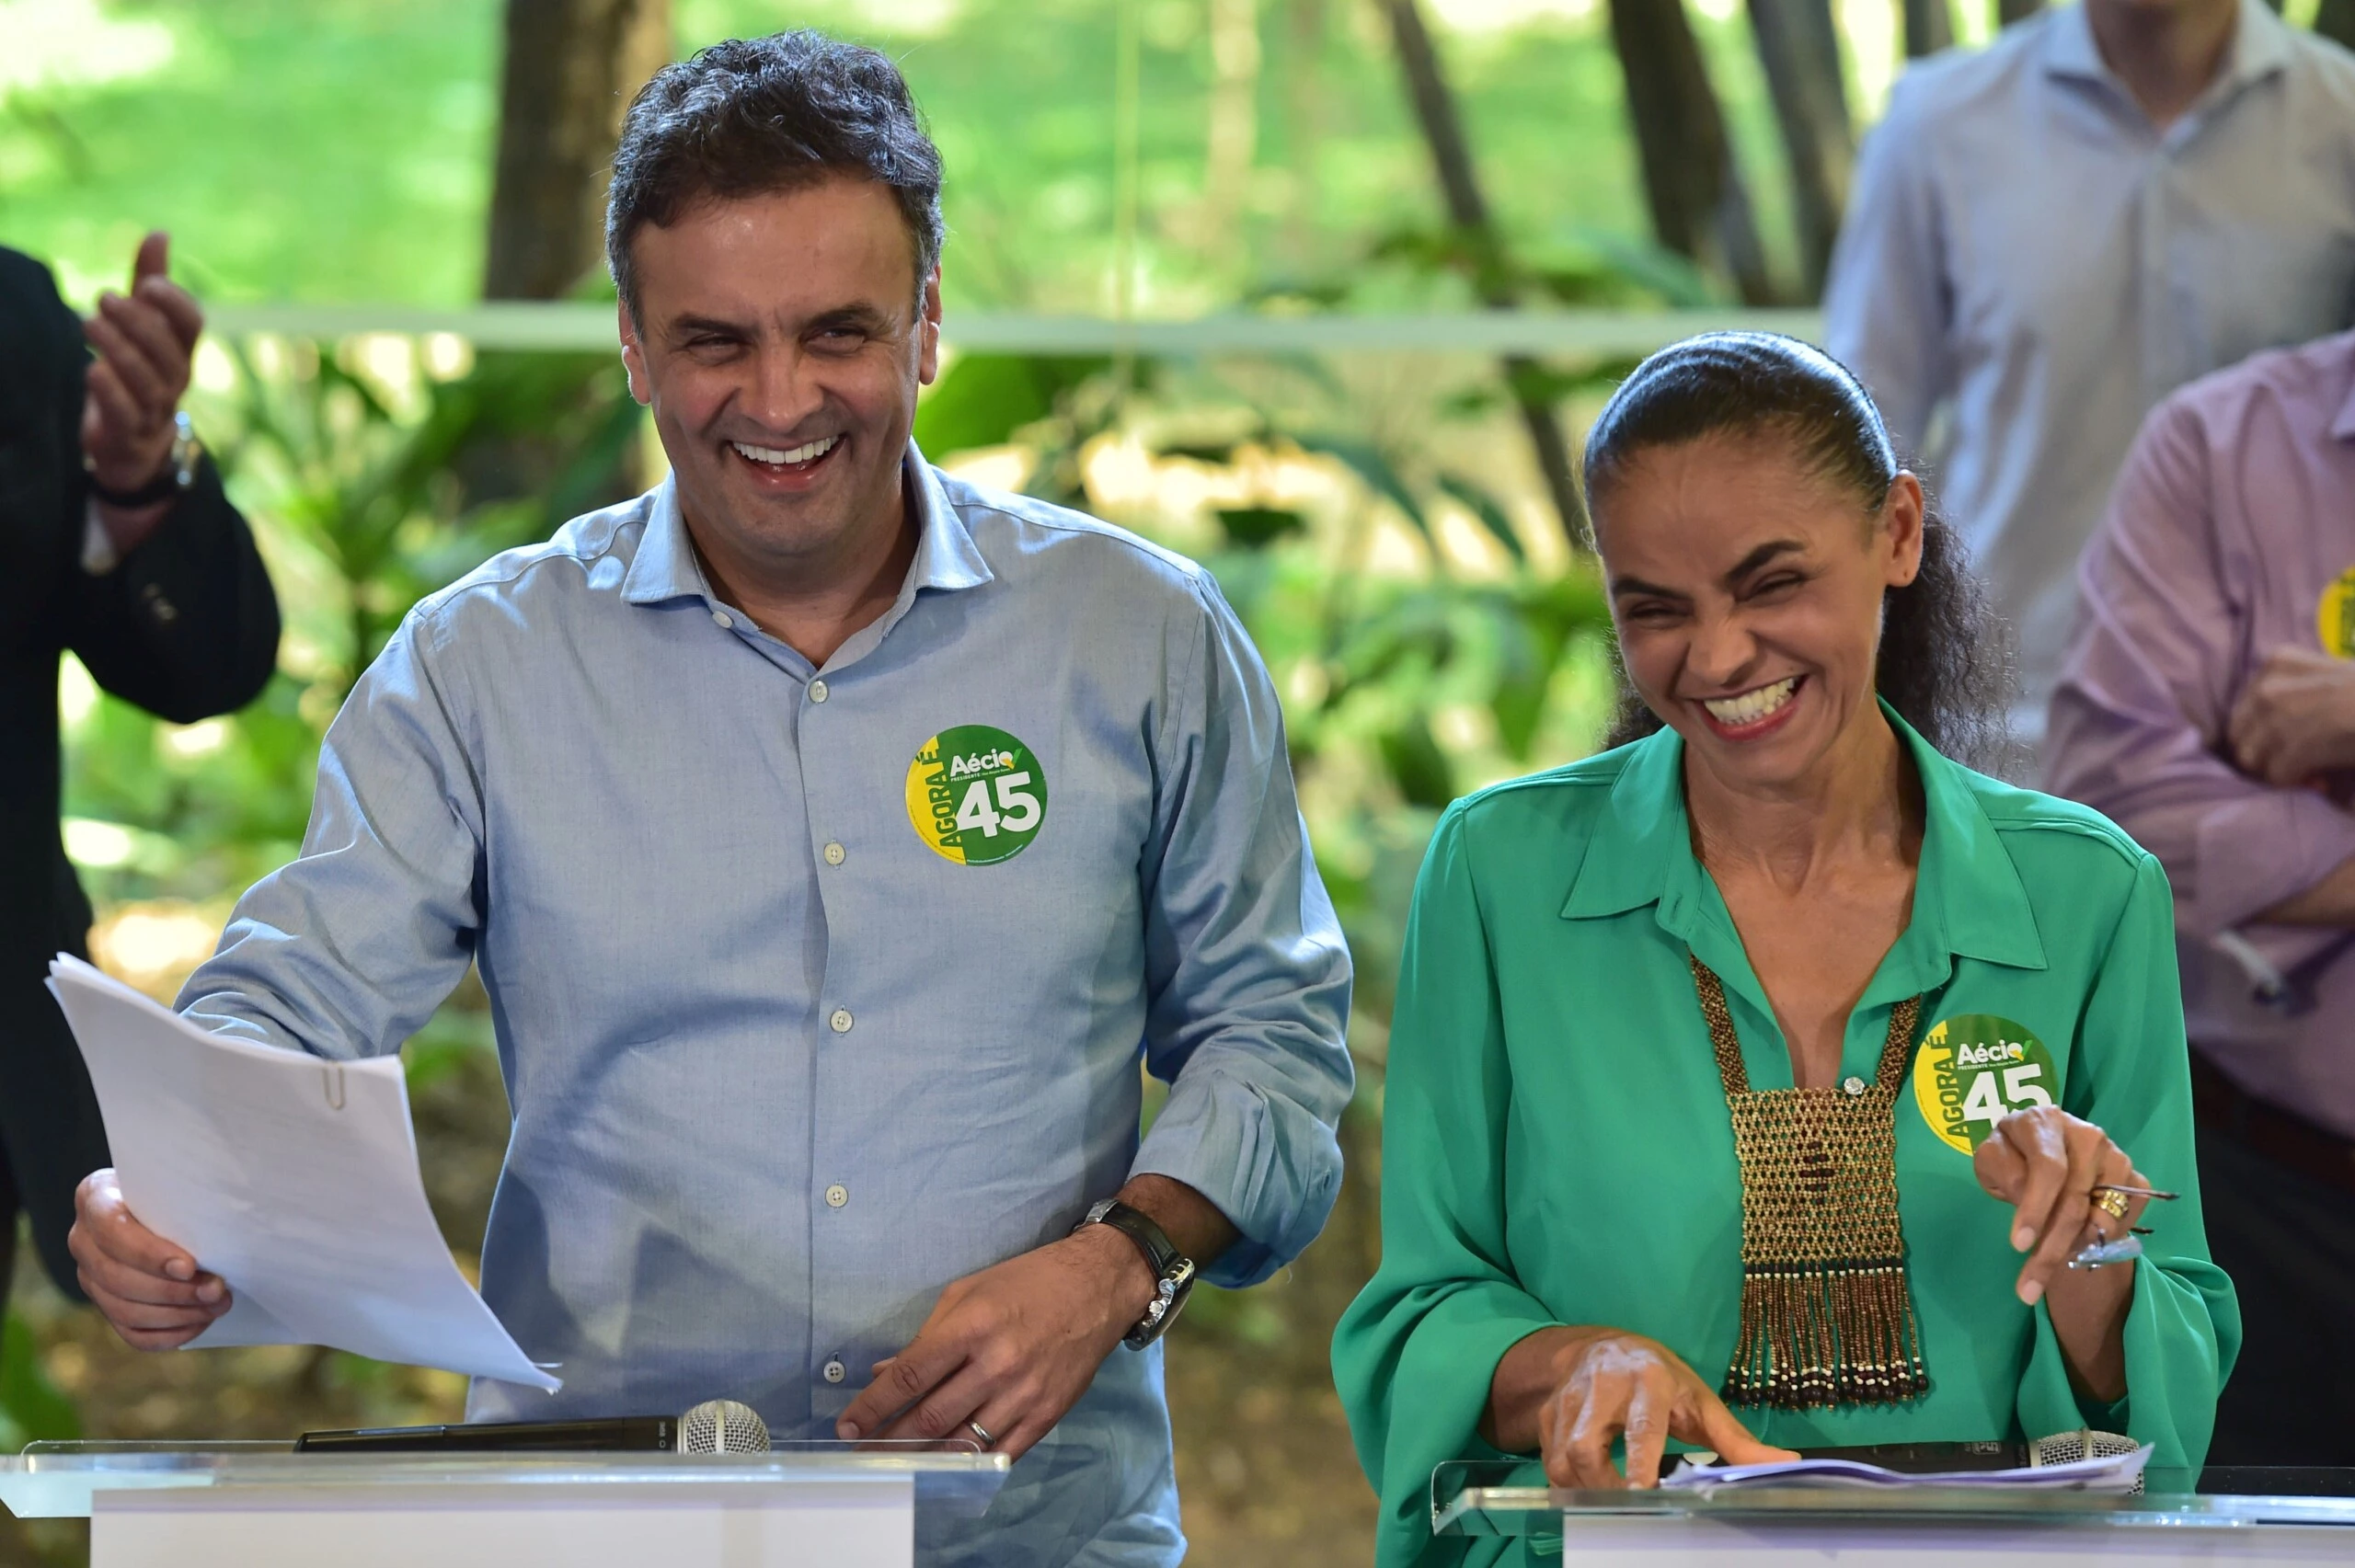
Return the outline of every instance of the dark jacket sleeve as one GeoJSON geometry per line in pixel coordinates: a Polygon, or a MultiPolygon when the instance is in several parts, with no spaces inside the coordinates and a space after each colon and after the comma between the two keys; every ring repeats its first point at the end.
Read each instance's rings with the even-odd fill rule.
{"type": "MultiPolygon", "coordinates": [[[[208,458],[196,482],[142,543],[109,573],[93,575],[75,568],[63,573],[62,635],[102,687],[168,720],[186,723],[239,707],[259,692],[274,667],[280,626],[277,601],[247,524],[225,496],[218,475],[208,458]]],[[[40,382],[53,387],[50,413],[64,475],[55,492],[63,510],[55,524],[78,556],[90,494],[78,461],[86,376],[90,359],[74,315],[59,298],[45,269],[27,264],[12,269],[41,349],[40,382]]]]}
{"type": "Polygon", "coordinates": [[[281,625],[274,592],[246,521],[228,499],[209,457],[194,486],[141,544],[109,574],[71,574],[77,601],[69,623],[68,642],[102,687],[170,721],[187,723],[239,707],[258,694],[274,667],[281,625]]]}

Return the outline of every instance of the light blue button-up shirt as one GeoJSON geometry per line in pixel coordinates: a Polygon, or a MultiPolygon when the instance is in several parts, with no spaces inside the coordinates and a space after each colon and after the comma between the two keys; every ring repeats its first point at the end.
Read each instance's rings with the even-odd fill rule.
{"type": "Polygon", "coordinates": [[[2355,319],[2355,56],[2277,17],[2260,0],[2242,0],[2236,36],[2215,82],[2165,131],[2156,129],[2102,59],[2081,4],[2016,24],[1982,52],[1941,54],[1907,71],[1865,148],[1826,292],[1826,348],[1865,381],[1901,441],[1931,441],[1934,409],[1947,406],[1943,439],[1931,446],[1929,479],[2018,634],[2022,688],[2013,724],[2021,739],[2037,742],[2074,619],[2075,567],[2145,413],[2175,387],[2257,350],[2329,334],[2355,319]]]}
{"type": "MultiPolygon", "coordinates": [[[[818,669],[711,595],[668,483],[638,501],[574,520],[546,544],[506,554],[416,607],[328,730],[303,856],[250,889],[180,1006],[208,1027],[336,1058],[395,1052],[476,961],[489,994],[514,1123],[483,1254],[482,1292],[529,1356],[560,1365],[561,1394],[477,1381],[468,1413],[478,1420],[680,1410],[712,1396],[748,1401],[781,1437],[826,1436],[875,1361],[902,1348],[950,1280],[1054,1240],[1134,1173],[1171,1175],[1212,1199],[1244,1238],[1207,1277],[1232,1286],[1263,1279],[1316,1235],[1340,1180],[1335,1124],[1350,1092],[1348,955],[1304,840],[1275,692],[1244,630],[1200,567],[1097,520],[949,480],[910,453],[918,552],[896,603],[818,669]],[[918,762],[934,737],[977,725],[1012,739],[918,762]],[[933,775],[964,762],[998,788],[976,803],[961,771],[935,814],[933,775]],[[1171,1093],[1140,1144],[1141,1059],[1171,1093]],[[962,863],[935,846],[943,830],[971,844],[962,863]]],[[[1159,1347],[1116,1351],[1061,1426],[1025,1459],[982,1526],[923,1533],[925,1561],[1162,1565],[1182,1553],[1159,1347]]]]}

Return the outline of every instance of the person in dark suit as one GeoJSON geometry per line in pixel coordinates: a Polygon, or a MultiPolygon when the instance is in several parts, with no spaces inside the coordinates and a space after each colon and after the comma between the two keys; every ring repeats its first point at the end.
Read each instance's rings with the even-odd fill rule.
{"type": "Polygon", "coordinates": [[[80,1056],[58,1007],[41,988],[49,958],[61,950],[83,954],[92,910],[63,853],[60,830],[59,660],[71,648],[102,687],[170,721],[189,723],[238,707],[259,692],[273,668],[281,624],[275,596],[249,532],[178,409],[202,318],[194,300],[167,276],[167,236],[152,233],[139,248],[129,293],[103,295],[92,318],[77,321],[40,262],[0,247],[0,1299],[9,1280],[20,1207],[51,1277],[73,1297],[81,1295],[66,1244],[78,1180],[109,1161],[101,1120],[80,1056]]]}

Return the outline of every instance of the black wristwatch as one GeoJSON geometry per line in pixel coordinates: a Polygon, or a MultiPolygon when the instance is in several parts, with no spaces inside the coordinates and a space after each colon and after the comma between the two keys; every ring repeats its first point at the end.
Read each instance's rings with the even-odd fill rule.
{"type": "Polygon", "coordinates": [[[1143,1213],[1113,1198],[1105,1198],[1093,1206],[1073,1233],[1094,1224],[1105,1224],[1120,1230],[1134,1242],[1157,1277],[1157,1293],[1140,1322],[1123,1336],[1123,1344],[1140,1351],[1160,1337],[1178,1315],[1190,1293],[1198,1272],[1194,1261],[1183,1255],[1159,1226],[1143,1213]]]}
{"type": "Polygon", "coordinates": [[[175,417],[175,437],[166,466],[156,477],[132,491],[115,491],[99,485],[93,475],[86,481],[91,493],[102,503],[121,509],[135,509],[177,498],[193,486],[203,454],[202,445],[195,437],[190,417],[182,411],[175,417]]]}

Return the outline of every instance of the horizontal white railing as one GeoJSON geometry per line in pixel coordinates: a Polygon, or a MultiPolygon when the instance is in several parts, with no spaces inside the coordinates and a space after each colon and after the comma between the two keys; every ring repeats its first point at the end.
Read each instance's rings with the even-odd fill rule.
{"type": "MultiPolygon", "coordinates": [[[[1119,321],[1097,317],[951,313],[944,323],[944,338],[959,351],[1024,354],[1191,356],[1238,353],[1468,352],[1592,357],[1637,356],[1699,331],[1737,327],[1780,331],[1815,341],[1821,332],[1821,314],[1804,310],[1744,310],[1484,312],[1415,315],[1214,315],[1188,320],[1119,321]]],[[[452,309],[358,304],[215,304],[206,307],[211,329],[236,337],[263,332],[324,340],[372,333],[454,334],[483,349],[609,350],[616,344],[615,307],[596,303],[496,302],[452,309]]]]}

